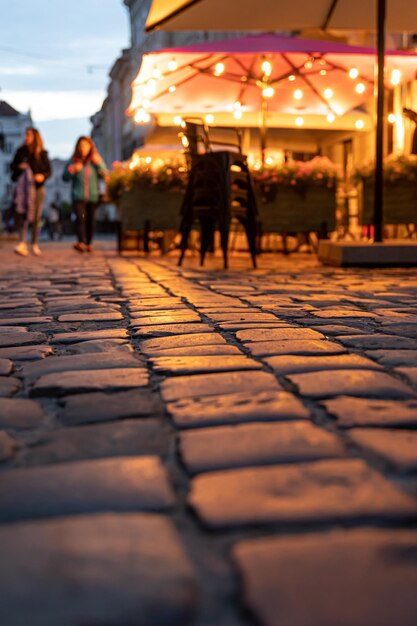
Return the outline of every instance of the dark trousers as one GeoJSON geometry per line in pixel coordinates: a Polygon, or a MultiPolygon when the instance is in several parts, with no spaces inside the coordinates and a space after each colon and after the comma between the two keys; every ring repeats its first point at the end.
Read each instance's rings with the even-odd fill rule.
{"type": "Polygon", "coordinates": [[[98,203],[92,202],[78,201],[80,202],[74,202],[73,208],[76,215],[76,229],[78,241],[87,245],[91,244],[93,238],[95,225],[95,214],[98,203]]]}

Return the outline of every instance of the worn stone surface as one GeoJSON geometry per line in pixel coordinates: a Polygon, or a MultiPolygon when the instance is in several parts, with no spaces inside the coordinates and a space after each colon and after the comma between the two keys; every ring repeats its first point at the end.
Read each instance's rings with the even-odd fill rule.
{"type": "Polygon", "coordinates": [[[110,351],[112,352],[101,353],[98,359],[95,353],[89,354],[63,356],[52,356],[47,359],[24,365],[22,371],[23,376],[29,378],[38,378],[45,375],[61,372],[73,371],[90,370],[128,368],[136,368],[141,365],[141,361],[131,354],[118,351],[110,351]]]}
{"type": "Polygon", "coordinates": [[[72,344],[83,341],[87,341],[99,339],[122,338],[127,338],[128,336],[127,330],[120,328],[111,329],[93,330],[75,332],[55,333],[52,338],[52,343],[72,344]]]}
{"type": "Polygon", "coordinates": [[[68,352],[75,354],[105,353],[114,351],[127,352],[132,352],[132,348],[126,339],[115,338],[114,339],[82,341],[82,342],[71,344],[67,347],[68,352]]]}
{"type": "Polygon", "coordinates": [[[397,624],[403,626],[414,626],[417,607],[415,591],[417,584],[417,568],[415,562],[417,535],[415,531],[394,531],[375,529],[360,529],[356,530],[339,530],[311,535],[299,535],[287,537],[270,537],[240,542],[233,548],[233,554],[243,580],[245,604],[260,623],[270,626],[289,624],[296,626],[391,626],[397,624]]]}
{"type": "Polygon", "coordinates": [[[162,382],[160,387],[162,396],[165,401],[171,401],[189,397],[207,396],[234,393],[238,391],[250,391],[253,393],[266,390],[279,390],[280,387],[274,376],[266,372],[251,371],[247,372],[236,372],[188,376],[183,376],[179,378],[167,379],[162,382]]]}
{"type": "Polygon", "coordinates": [[[168,404],[167,409],[176,426],[180,428],[197,428],[210,425],[235,424],[251,421],[272,421],[305,419],[309,418],[309,412],[295,396],[283,391],[261,391],[252,393],[248,392],[232,393],[221,396],[217,395],[198,398],[185,398],[168,404]]]}
{"type": "Polygon", "coordinates": [[[213,332],[202,332],[202,333],[187,335],[180,335],[169,337],[163,337],[145,340],[140,343],[140,350],[146,354],[154,354],[156,355],[165,350],[176,348],[182,348],[186,345],[188,347],[215,345],[226,345],[226,341],[220,334],[213,332]]]}
{"type": "Polygon", "coordinates": [[[13,361],[33,361],[42,359],[53,354],[53,347],[46,345],[38,345],[34,346],[27,346],[4,348],[0,348],[0,358],[9,359],[13,361]]]}
{"type": "Polygon", "coordinates": [[[360,460],[326,460],[309,463],[274,467],[252,468],[213,472],[195,477],[192,481],[189,502],[205,525],[211,528],[234,527],[257,524],[328,523],[338,521],[375,519],[386,520],[410,518],[417,519],[417,501],[399,490],[360,460]]]}
{"type": "Polygon", "coordinates": [[[408,426],[413,427],[417,426],[417,400],[412,400],[401,402],[390,400],[379,400],[364,398],[354,398],[346,396],[339,396],[323,403],[329,413],[336,417],[338,425],[344,428],[350,428],[355,426],[398,427],[408,426]]]}
{"type": "Polygon", "coordinates": [[[249,342],[246,346],[253,356],[259,356],[288,355],[296,355],[315,356],[325,354],[342,354],[347,352],[346,348],[334,342],[322,340],[300,340],[296,339],[290,340],[278,340],[255,342],[249,342]]]}
{"type": "Polygon", "coordinates": [[[159,373],[168,373],[174,375],[182,375],[198,373],[203,373],[246,370],[256,370],[262,368],[262,364],[241,354],[239,355],[204,356],[164,357],[161,356],[151,359],[154,370],[159,373]]]}
{"type": "Polygon", "coordinates": [[[135,330],[134,335],[138,338],[142,338],[160,337],[182,335],[185,333],[196,333],[198,334],[207,333],[214,330],[207,324],[202,323],[170,324],[156,325],[139,327],[135,324],[131,324],[135,330]]]}
{"type": "Polygon", "coordinates": [[[278,375],[284,375],[308,372],[322,372],[328,370],[333,371],[343,369],[368,369],[373,370],[382,368],[376,363],[359,355],[349,354],[343,354],[341,355],[307,356],[282,355],[269,357],[265,360],[275,372],[278,375]]]}
{"type": "Polygon", "coordinates": [[[64,408],[60,411],[59,416],[60,420],[66,425],[75,425],[102,422],[133,417],[139,417],[148,416],[154,414],[161,414],[162,410],[162,406],[158,396],[145,389],[117,392],[109,394],[103,393],[90,393],[71,396],[65,398],[64,408]]]}
{"type": "Polygon", "coordinates": [[[417,431],[371,428],[362,428],[349,430],[349,439],[361,448],[383,459],[399,472],[417,472],[417,431]]]}
{"type": "Polygon", "coordinates": [[[167,357],[206,357],[210,356],[215,357],[222,357],[225,355],[229,355],[242,356],[242,351],[237,347],[233,345],[219,344],[203,346],[195,346],[178,348],[166,349],[149,353],[149,357],[154,358],[158,356],[165,359],[167,357]]]}
{"type": "Polygon", "coordinates": [[[58,322],[106,322],[123,320],[123,316],[120,312],[112,311],[104,313],[89,312],[91,313],[73,313],[60,315],[58,318],[58,322]]]}
{"type": "Polygon", "coordinates": [[[0,483],[0,500],[2,504],[0,511],[0,520],[5,521],[82,513],[110,511],[161,511],[169,509],[173,503],[173,495],[164,469],[158,457],[145,456],[141,457],[121,457],[65,463],[27,469],[15,469],[4,474],[0,483]]]}
{"type": "Polygon", "coordinates": [[[417,361],[417,350],[396,350],[372,350],[367,352],[369,357],[378,361],[381,365],[390,367],[407,366],[414,366],[417,361]]]}
{"type": "Polygon", "coordinates": [[[304,421],[297,422],[283,422],[267,424],[245,424],[198,429],[182,433],[180,439],[180,452],[186,468],[192,473],[240,467],[307,461],[345,456],[343,446],[337,437],[321,428],[304,421]]]}
{"type": "Polygon", "coordinates": [[[17,443],[14,438],[13,438],[4,431],[0,431],[0,463],[10,460],[12,458],[17,447],[17,443]]]}
{"type": "Polygon", "coordinates": [[[249,330],[239,331],[236,335],[239,340],[243,342],[258,342],[273,340],[293,340],[316,339],[324,339],[324,335],[319,332],[310,329],[300,328],[294,328],[282,327],[284,328],[269,329],[249,330]]]}
{"type": "Polygon", "coordinates": [[[19,626],[25,624],[35,626],[76,626],[93,623],[107,626],[134,624],[141,626],[183,626],[188,623],[196,607],[198,597],[196,576],[175,529],[169,520],[159,515],[135,513],[116,514],[108,513],[8,525],[0,528],[0,550],[2,554],[0,565],[0,587],[2,599],[2,614],[5,626],[19,626]]]}
{"type": "Polygon", "coordinates": [[[0,398],[10,397],[17,393],[21,387],[21,383],[19,379],[14,377],[8,377],[0,376],[0,398]]]}
{"type": "Polygon", "coordinates": [[[34,344],[39,344],[45,342],[46,337],[43,333],[35,332],[11,332],[9,333],[0,333],[0,347],[7,347],[20,346],[34,344]]]}
{"type": "Polygon", "coordinates": [[[10,374],[13,370],[13,362],[8,359],[0,358],[0,376],[6,376],[10,374]]]}
{"type": "Polygon", "coordinates": [[[396,398],[409,398],[415,395],[412,389],[400,381],[386,373],[367,370],[344,370],[318,372],[290,375],[290,379],[297,387],[301,394],[315,398],[322,398],[340,395],[349,395],[361,397],[396,398]]]}
{"type": "Polygon", "coordinates": [[[38,426],[46,417],[42,408],[36,401],[18,398],[0,398],[0,428],[16,430],[23,430],[32,428],[38,426]]]}
{"type": "Polygon", "coordinates": [[[64,395],[70,393],[78,393],[90,391],[114,391],[145,386],[148,384],[149,376],[147,371],[143,368],[136,368],[131,367],[127,368],[109,369],[81,371],[70,371],[48,374],[39,378],[33,386],[31,393],[35,396],[50,394],[51,395],[64,395]]]}
{"type": "Polygon", "coordinates": [[[403,367],[397,368],[397,372],[398,372],[404,376],[410,381],[412,385],[417,386],[417,366],[413,367],[403,367]]]}
{"type": "Polygon", "coordinates": [[[352,335],[340,337],[339,340],[345,345],[352,348],[368,350],[389,349],[408,349],[417,350],[417,340],[413,340],[405,337],[401,337],[379,333],[368,335],[352,335]]]}
{"type": "Polygon", "coordinates": [[[161,423],[154,419],[144,420],[126,419],[120,422],[99,424],[60,429],[45,435],[34,446],[30,447],[24,457],[24,465],[38,465],[68,461],[118,456],[155,455],[161,456],[167,454],[169,450],[169,433],[168,428],[164,428],[161,423]]]}

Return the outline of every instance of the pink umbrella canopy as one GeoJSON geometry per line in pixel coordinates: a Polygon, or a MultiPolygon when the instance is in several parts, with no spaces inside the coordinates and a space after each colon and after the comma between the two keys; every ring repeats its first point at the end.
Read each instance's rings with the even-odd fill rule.
{"type": "MultiPolygon", "coordinates": [[[[228,112],[243,123],[245,112],[259,112],[263,102],[267,100],[268,110],[293,115],[325,115],[329,123],[370,99],[374,92],[375,50],[368,48],[356,47],[328,41],[316,41],[267,34],[170,49],[164,49],[144,56],[140,71],[133,84],[133,95],[129,113],[140,118],[143,112],[185,114],[189,112],[228,112]]],[[[386,88],[415,78],[417,66],[417,55],[409,53],[388,53],[385,80],[386,88]]]]}

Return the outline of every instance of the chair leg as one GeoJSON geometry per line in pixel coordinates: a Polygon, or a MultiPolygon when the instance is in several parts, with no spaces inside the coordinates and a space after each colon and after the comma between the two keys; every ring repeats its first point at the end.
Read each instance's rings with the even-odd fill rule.
{"type": "Polygon", "coordinates": [[[178,263],[178,266],[181,266],[184,258],[188,243],[188,241],[192,225],[192,221],[191,220],[185,224],[182,224],[181,227],[182,236],[180,245],[180,249],[181,251],[178,263]]]}
{"type": "Polygon", "coordinates": [[[146,219],[144,227],[144,236],[143,234],[144,240],[144,251],[147,255],[149,252],[149,241],[150,225],[150,221],[146,219]]]}
{"type": "Polygon", "coordinates": [[[200,251],[200,266],[204,265],[205,256],[210,247],[212,243],[215,229],[215,223],[213,219],[209,217],[201,217],[200,220],[201,244],[200,251]]]}
{"type": "Polygon", "coordinates": [[[229,226],[227,225],[222,225],[221,228],[220,232],[221,240],[221,246],[223,254],[223,259],[224,269],[228,269],[228,254],[229,232],[229,226]]]}

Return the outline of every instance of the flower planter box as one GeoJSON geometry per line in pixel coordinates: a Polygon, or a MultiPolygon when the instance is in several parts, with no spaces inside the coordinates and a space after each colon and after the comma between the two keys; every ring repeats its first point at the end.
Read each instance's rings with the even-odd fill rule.
{"type": "Polygon", "coordinates": [[[276,195],[273,199],[267,198],[258,198],[258,207],[262,233],[288,233],[292,232],[299,233],[315,232],[325,234],[335,229],[336,201],[335,189],[315,187],[308,188],[303,193],[286,187],[278,189],[276,195]]]}
{"type": "MultiPolygon", "coordinates": [[[[417,223],[417,184],[405,181],[397,184],[384,185],[383,211],[384,223],[388,225],[417,223]]],[[[366,225],[373,224],[374,208],[374,191],[373,184],[367,182],[362,185],[361,220],[361,224],[366,225]]]]}
{"type": "Polygon", "coordinates": [[[119,223],[119,251],[126,250],[134,250],[139,248],[140,242],[143,238],[145,252],[148,248],[147,244],[150,231],[178,231],[180,220],[180,211],[183,199],[185,193],[156,190],[135,185],[132,189],[123,193],[118,203],[119,223]]]}

